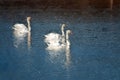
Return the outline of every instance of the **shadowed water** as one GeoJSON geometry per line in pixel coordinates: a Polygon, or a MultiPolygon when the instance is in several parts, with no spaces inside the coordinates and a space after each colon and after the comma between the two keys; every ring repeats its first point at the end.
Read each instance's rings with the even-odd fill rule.
{"type": "Polygon", "coordinates": [[[44,11],[40,10],[29,10],[23,9],[25,10],[19,9],[21,10],[15,9],[10,9],[6,10],[0,10],[0,80],[119,80],[120,78],[119,74],[120,74],[120,39],[120,19],[119,10],[115,10],[117,11],[111,13],[107,10],[102,11],[98,11],[94,9],[91,9],[87,11],[82,12],[77,10],[48,10],[44,11]],[[55,32],[61,34],[60,28],[63,23],[64,23],[68,26],[64,28],[66,29],[65,30],[69,29],[73,32],[72,33],[69,37],[70,37],[70,41],[71,45],[66,47],[64,51],[61,50],[60,52],[52,51],[48,51],[46,50],[47,46],[44,41],[44,35],[45,35],[51,32],[55,32]],[[27,25],[26,19],[27,15],[32,17],[31,22],[31,26],[32,28],[31,33],[29,33],[25,35],[21,38],[16,38],[14,34],[14,32],[12,28],[15,23],[22,23],[26,25],[27,25]]]}

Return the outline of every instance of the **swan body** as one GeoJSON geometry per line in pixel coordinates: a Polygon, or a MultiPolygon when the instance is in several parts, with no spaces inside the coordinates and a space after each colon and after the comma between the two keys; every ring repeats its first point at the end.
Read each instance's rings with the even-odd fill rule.
{"type": "Polygon", "coordinates": [[[16,32],[23,34],[23,33],[27,33],[28,31],[27,27],[23,24],[15,24],[13,28],[16,32]]]}
{"type": "Polygon", "coordinates": [[[63,24],[61,28],[61,30],[62,34],[54,33],[50,33],[46,35],[45,36],[45,42],[48,44],[46,45],[50,45],[54,43],[55,46],[55,44],[58,45],[63,45],[65,42],[65,37],[64,30],[65,24],[63,24]]]}
{"type": "Polygon", "coordinates": [[[46,39],[50,41],[45,41],[47,44],[48,47],[46,48],[47,50],[52,50],[52,51],[61,51],[61,50],[64,50],[66,48],[66,46],[70,46],[69,35],[72,32],[69,30],[66,31],[66,35],[64,37],[66,36],[65,43],[60,43],[61,40],[62,40],[62,37],[59,38],[59,35],[57,34],[56,35],[52,36],[53,33],[50,33],[47,37],[49,36],[51,36],[50,39],[46,39]],[[54,38],[56,39],[54,40],[54,38]],[[52,37],[54,37],[52,38],[52,37]],[[56,37],[56,38],[55,38],[56,37]]]}
{"type": "Polygon", "coordinates": [[[20,35],[27,33],[31,31],[31,28],[30,23],[31,17],[27,17],[27,25],[28,23],[27,28],[24,24],[20,24],[18,23],[13,26],[13,28],[16,33],[20,35]]]}
{"type": "Polygon", "coordinates": [[[71,30],[66,30],[66,32],[63,36],[56,33],[51,33],[47,35],[45,35],[45,41],[47,45],[46,51],[47,49],[49,56],[49,57],[51,61],[54,61],[58,63],[60,61],[61,58],[62,60],[61,61],[65,59],[67,61],[65,63],[66,68],[68,68],[70,66],[71,62],[70,48],[70,44],[69,35],[71,32],[71,30]],[[60,43],[61,41],[61,39],[62,41],[64,37],[64,43],[60,43]],[[64,57],[62,54],[65,53],[65,58],[64,57]],[[59,61],[57,61],[58,59],[59,61]]]}
{"type": "Polygon", "coordinates": [[[15,40],[14,42],[14,46],[17,47],[19,47],[17,46],[24,42],[24,38],[27,36],[27,32],[29,34],[31,30],[30,22],[31,18],[32,17],[27,17],[27,24],[29,25],[25,26],[24,24],[18,24],[20,23],[15,24],[12,28],[14,31],[13,32],[15,40]]]}

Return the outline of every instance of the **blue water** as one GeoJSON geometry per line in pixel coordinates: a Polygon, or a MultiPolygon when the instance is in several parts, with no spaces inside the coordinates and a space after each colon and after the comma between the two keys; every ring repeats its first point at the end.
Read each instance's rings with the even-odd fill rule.
{"type": "Polygon", "coordinates": [[[39,10],[31,10],[23,9],[25,10],[19,9],[10,9],[6,10],[0,10],[0,80],[120,80],[120,46],[120,18],[119,11],[113,12],[113,14],[110,14],[108,10],[102,11],[103,12],[94,10],[81,12],[81,11],[74,10],[68,11],[70,10],[49,10],[45,11],[39,10]],[[44,35],[45,35],[51,32],[56,32],[60,34],[61,34],[60,27],[64,22],[67,26],[65,30],[69,29],[73,32],[70,36],[70,44],[71,42],[70,49],[69,58],[67,61],[66,57],[65,52],[58,53],[56,52],[50,53],[46,49],[47,46],[44,41],[44,35]],[[23,38],[23,40],[19,42],[18,40],[19,45],[15,46],[15,42],[17,42],[13,34],[12,26],[16,23],[22,23],[26,24],[26,19],[27,15],[32,17],[31,24],[32,28],[31,35],[31,44],[28,48],[27,40],[27,36],[23,38]]]}

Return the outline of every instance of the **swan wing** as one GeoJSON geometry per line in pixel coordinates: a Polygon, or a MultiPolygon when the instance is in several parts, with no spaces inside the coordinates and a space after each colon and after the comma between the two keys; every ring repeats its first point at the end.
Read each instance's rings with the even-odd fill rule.
{"type": "Polygon", "coordinates": [[[28,31],[27,27],[23,24],[15,24],[12,29],[14,29],[14,30],[22,33],[27,32],[28,32],[28,31]]]}
{"type": "Polygon", "coordinates": [[[46,35],[45,36],[45,42],[54,43],[58,43],[61,39],[60,35],[61,36],[62,35],[55,33],[50,33],[46,35]]]}

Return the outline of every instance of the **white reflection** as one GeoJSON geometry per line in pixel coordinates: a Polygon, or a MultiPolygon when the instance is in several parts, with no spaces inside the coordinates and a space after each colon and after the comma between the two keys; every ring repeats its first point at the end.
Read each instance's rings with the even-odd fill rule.
{"type": "Polygon", "coordinates": [[[72,31],[68,30],[66,32],[66,51],[65,49],[66,53],[66,66],[69,66],[71,62],[70,57],[71,59],[70,52],[70,44],[71,46],[69,39],[69,35],[71,32],[72,31]]]}
{"type": "Polygon", "coordinates": [[[14,46],[17,48],[21,45],[25,43],[26,39],[27,36],[27,41],[28,49],[30,49],[31,45],[31,32],[26,33],[22,34],[16,31],[13,32],[14,36],[14,46]]]}
{"type": "Polygon", "coordinates": [[[27,42],[28,46],[28,49],[32,48],[31,47],[31,32],[28,32],[27,42]]]}
{"type": "Polygon", "coordinates": [[[69,67],[70,63],[71,65],[71,60],[70,49],[70,45],[67,45],[66,48],[66,64],[65,62],[66,67],[69,67]]]}
{"type": "Polygon", "coordinates": [[[14,45],[17,49],[20,44],[24,43],[26,35],[28,34],[26,33],[20,33],[17,31],[15,31],[13,32],[14,36],[14,45]]]}

